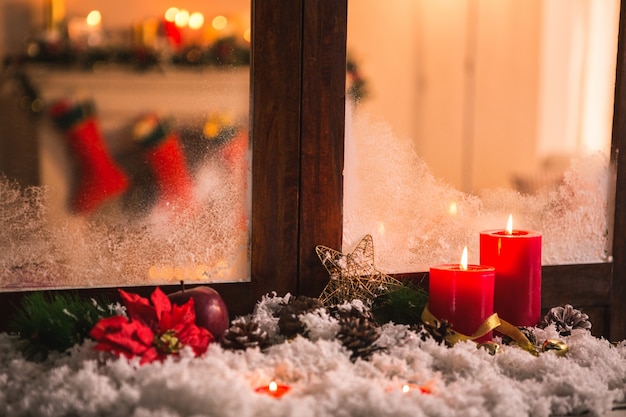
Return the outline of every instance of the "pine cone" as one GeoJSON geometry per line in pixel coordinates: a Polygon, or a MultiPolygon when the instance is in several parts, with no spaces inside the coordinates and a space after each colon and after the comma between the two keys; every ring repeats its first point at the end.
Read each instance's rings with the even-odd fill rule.
{"type": "Polygon", "coordinates": [[[350,359],[354,362],[359,358],[366,360],[370,358],[372,354],[381,348],[375,344],[380,335],[378,327],[368,318],[349,317],[340,320],[340,329],[337,335],[337,339],[341,341],[343,346],[347,348],[351,353],[350,359]]]}
{"type": "Polygon", "coordinates": [[[224,348],[234,350],[244,350],[248,348],[258,347],[263,349],[269,346],[269,338],[267,332],[261,329],[257,322],[247,317],[240,317],[232,321],[230,329],[229,327],[224,334],[221,343],[224,348]]]}
{"type": "Polygon", "coordinates": [[[330,316],[338,320],[350,318],[365,318],[373,320],[370,310],[361,311],[360,309],[349,306],[339,306],[335,305],[327,308],[327,310],[330,316]]]}
{"type": "Polygon", "coordinates": [[[300,320],[300,316],[307,313],[323,307],[322,303],[317,299],[304,296],[300,296],[291,298],[288,303],[280,311],[278,324],[280,333],[288,338],[292,338],[299,334],[304,335],[305,333],[305,329],[304,325],[300,320]]]}
{"type": "Polygon", "coordinates": [[[432,337],[438,344],[446,343],[445,344],[450,347],[451,345],[446,338],[452,334],[452,328],[450,324],[447,320],[443,319],[441,320],[436,320],[434,326],[424,324],[422,325],[421,338],[424,342],[428,337],[432,337]]]}
{"type": "Polygon", "coordinates": [[[561,336],[570,336],[572,329],[582,329],[591,330],[592,325],[587,314],[583,313],[568,304],[568,305],[551,308],[543,319],[539,327],[544,328],[551,324],[555,324],[557,330],[561,336]]]}
{"type": "MultiPolygon", "coordinates": [[[[534,333],[530,327],[518,326],[518,328],[522,334],[526,337],[531,344],[538,347],[536,337],[534,333]]],[[[511,345],[515,343],[515,342],[510,336],[504,335],[502,337],[502,343],[505,345],[511,345]]]]}

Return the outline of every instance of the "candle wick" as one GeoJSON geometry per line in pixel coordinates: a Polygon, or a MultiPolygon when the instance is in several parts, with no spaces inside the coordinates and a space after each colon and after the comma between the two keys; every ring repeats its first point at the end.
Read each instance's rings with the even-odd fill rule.
{"type": "Polygon", "coordinates": [[[513,233],[512,215],[512,214],[508,217],[507,226],[505,232],[508,235],[512,235],[513,233]]]}

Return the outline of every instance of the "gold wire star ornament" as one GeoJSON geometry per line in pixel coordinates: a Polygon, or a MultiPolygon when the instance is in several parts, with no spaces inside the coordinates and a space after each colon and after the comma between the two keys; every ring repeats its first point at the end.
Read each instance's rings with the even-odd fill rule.
{"type": "Polygon", "coordinates": [[[345,255],[340,252],[322,245],[316,246],[316,252],[320,260],[330,275],[330,279],[319,298],[324,305],[333,305],[340,304],[346,301],[350,302],[356,298],[367,304],[371,303],[377,296],[402,286],[399,280],[377,271],[374,265],[374,250],[372,236],[368,234],[359,242],[353,252],[345,255]]]}

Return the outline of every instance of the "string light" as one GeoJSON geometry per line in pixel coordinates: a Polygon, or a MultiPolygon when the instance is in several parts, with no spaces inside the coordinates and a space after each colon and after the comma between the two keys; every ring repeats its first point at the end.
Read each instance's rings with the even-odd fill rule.
{"type": "Polygon", "coordinates": [[[222,30],[226,27],[228,23],[228,19],[226,17],[222,15],[217,15],[219,16],[214,17],[212,21],[212,27],[216,30],[222,30]]]}
{"type": "Polygon", "coordinates": [[[189,21],[188,23],[190,28],[193,29],[200,29],[204,24],[204,16],[202,13],[198,12],[193,12],[189,17],[189,21]]]}
{"type": "Polygon", "coordinates": [[[86,19],[87,25],[92,26],[98,26],[101,22],[101,15],[100,11],[96,10],[93,10],[88,14],[86,19]]]}

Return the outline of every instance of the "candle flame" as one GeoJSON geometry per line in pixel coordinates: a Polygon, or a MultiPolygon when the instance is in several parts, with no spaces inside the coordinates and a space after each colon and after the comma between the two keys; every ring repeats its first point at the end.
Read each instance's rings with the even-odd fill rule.
{"type": "Polygon", "coordinates": [[[448,210],[450,215],[454,216],[456,215],[458,211],[458,207],[456,202],[454,201],[449,205],[449,209],[448,210]]]}
{"type": "Polygon", "coordinates": [[[509,235],[513,234],[512,216],[512,214],[510,214],[508,220],[506,230],[506,234],[510,234],[509,235]]]}
{"type": "Polygon", "coordinates": [[[276,392],[278,388],[278,386],[276,382],[275,381],[271,381],[269,384],[269,391],[272,392],[276,392]]]}
{"type": "Polygon", "coordinates": [[[465,271],[466,269],[467,271],[468,259],[468,253],[467,246],[465,246],[463,251],[460,263],[460,268],[465,271]]]}
{"type": "Polygon", "coordinates": [[[404,384],[402,387],[402,392],[405,393],[409,392],[410,390],[410,386],[408,384],[404,384]]]}

